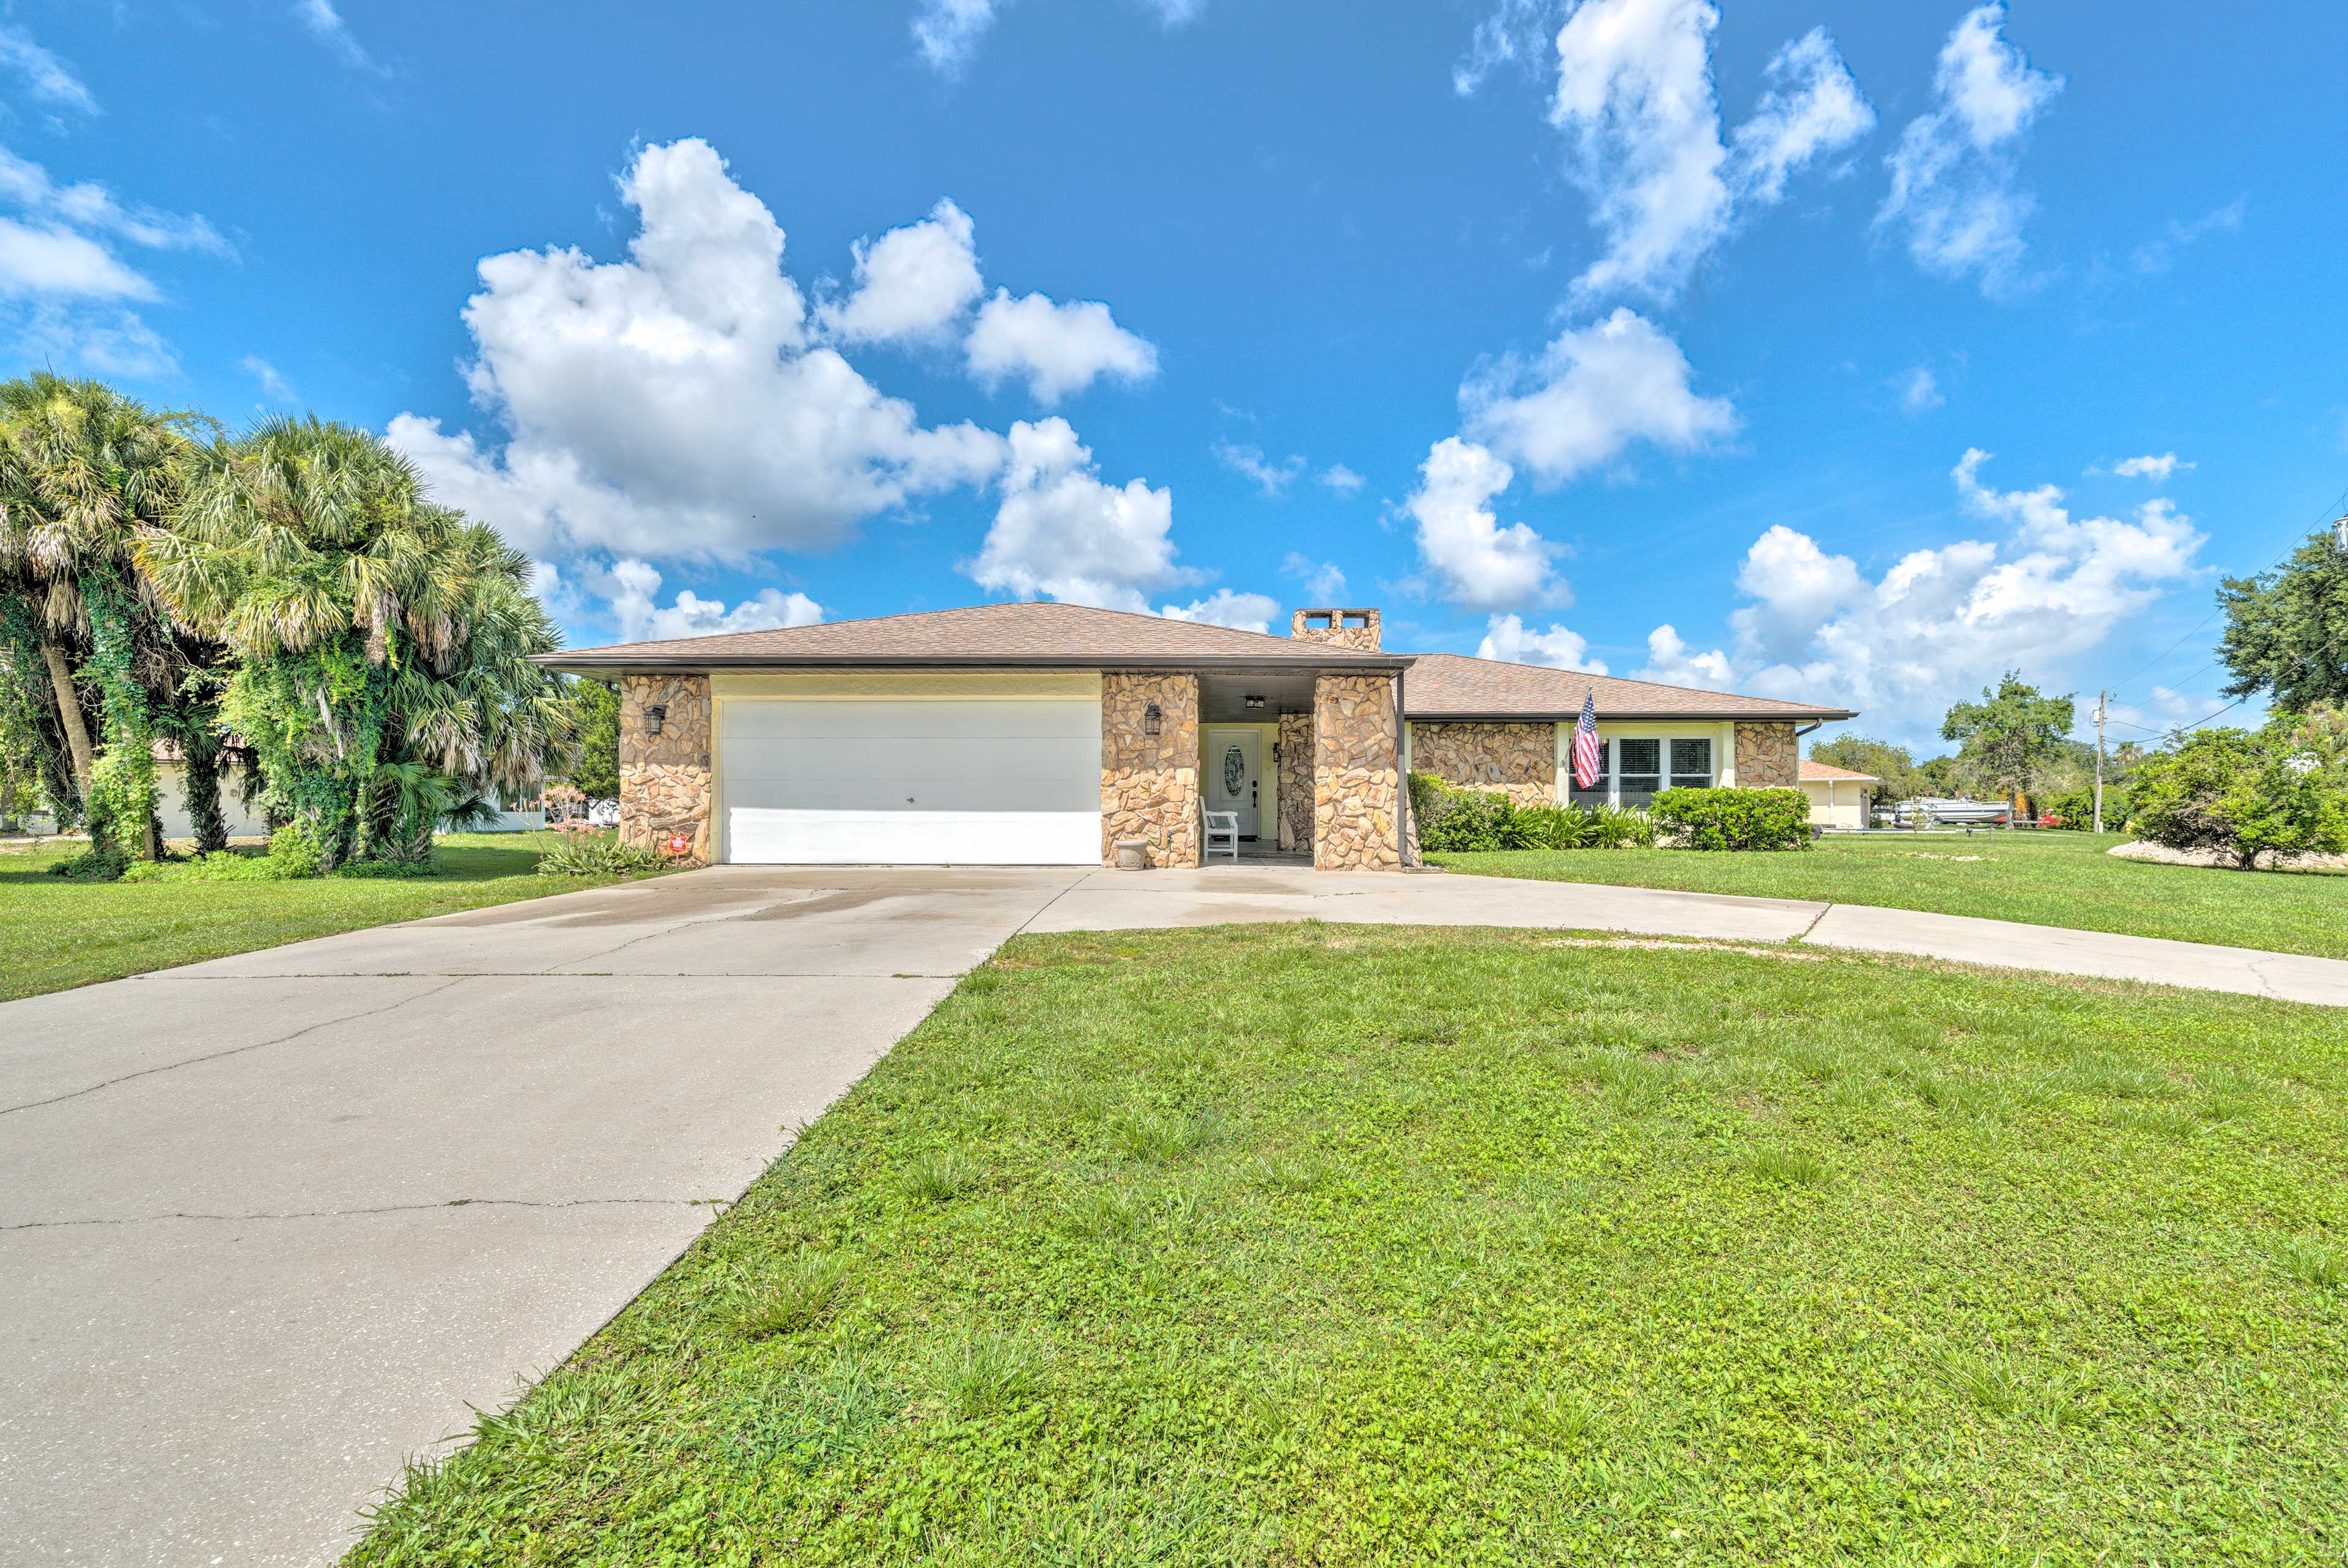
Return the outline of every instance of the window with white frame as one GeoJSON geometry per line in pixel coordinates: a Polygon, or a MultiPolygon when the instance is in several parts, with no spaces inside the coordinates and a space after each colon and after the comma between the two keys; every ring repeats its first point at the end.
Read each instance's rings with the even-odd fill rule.
{"type": "Polygon", "coordinates": [[[1670,741],[1670,786],[1679,788],[1709,788],[1714,784],[1713,741],[1708,738],[1680,738],[1670,741]]]}
{"type": "MultiPolygon", "coordinates": [[[[1694,788],[1711,787],[1716,781],[1715,742],[1709,737],[1674,738],[1647,736],[1616,736],[1601,742],[1601,774],[1594,786],[1587,790],[1573,784],[1568,793],[1570,804],[1589,807],[1611,804],[1644,808],[1656,794],[1667,787],[1694,788]]],[[[1562,764],[1570,783],[1570,757],[1562,764]]]]}

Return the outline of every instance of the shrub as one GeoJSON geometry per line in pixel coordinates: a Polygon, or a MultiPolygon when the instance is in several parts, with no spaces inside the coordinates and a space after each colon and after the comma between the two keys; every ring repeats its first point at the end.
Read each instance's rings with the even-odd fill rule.
{"type": "Polygon", "coordinates": [[[1808,798],[1799,789],[1673,788],[1655,795],[1651,813],[1659,828],[1673,835],[1681,847],[1711,850],[1769,850],[1807,848],[1810,842],[1808,798]]]}
{"type": "Polygon", "coordinates": [[[1457,853],[1652,846],[1655,826],[1643,812],[1610,806],[1516,805],[1498,791],[1459,789],[1433,774],[1412,774],[1409,780],[1413,814],[1423,852],[1457,853]]]}
{"type": "MultiPolygon", "coordinates": [[[[2038,803],[2042,818],[2054,818],[2054,825],[2065,830],[2084,832],[2092,831],[2095,818],[2095,794],[2091,786],[2065,791],[2044,798],[2038,803]]],[[[2104,821],[2107,829],[2116,829],[2128,818],[2127,793],[2116,784],[2106,783],[2104,794],[2104,821]]]]}
{"type": "Polygon", "coordinates": [[[1590,836],[1582,846],[1611,849],[1653,847],[1656,842],[1659,820],[1644,811],[1609,804],[1588,809],[1573,808],[1591,822],[1590,836]]]}
{"type": "Polygon", "coordinates": [[[2140,766],[2131,790],[2130,830],[2155,843],[2177,849],[2214,848],[2243,868],[2254,867],[2260,854],[2335,853],[2348,848],[2348,764],[2327,760],[2318,752],[2304,750],[2297,719],[2282,718],[2258,733],[2223,728],[2197,731],[2170,753],[2154,757],[2140,766]]]}
{"type": "Polygon", "coordinates": [[[271,835],[267,860],[276,866],[275,876],[280,879],[300,879],[321,875],[324,863],[324,853],[314,827],[309,821],[296,819],[277,828],[271,835]]]}
{"type": "Polygon", "coordinates": [[[1511,813],[1507,835],[1518,841],[1511,847],[1547,850],[1573,849],[1588,845],[1597,827],[1592,814],[1569,806],[1517,806],[1511,813]]]}
{"type": "Polygon", "coordinates": [[[623,844],[616,833],[580,833],[566,835],[564,842],[542,854],[536,870],[541,875],[586,877],[638,875],[660,869],[664,863],[662,856],[650,847],[623,844]]]}

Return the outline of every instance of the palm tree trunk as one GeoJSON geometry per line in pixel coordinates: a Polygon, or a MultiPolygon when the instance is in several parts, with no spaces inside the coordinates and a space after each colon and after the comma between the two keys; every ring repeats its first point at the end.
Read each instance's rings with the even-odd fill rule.
{"type": "Polygon", "coordinates": [[[64,653],[54,642],[44,640],[42,648],[58,709],[61,725],[68,743],[77,788],[87,810],[94,764],[91,743],[64,653]]]}

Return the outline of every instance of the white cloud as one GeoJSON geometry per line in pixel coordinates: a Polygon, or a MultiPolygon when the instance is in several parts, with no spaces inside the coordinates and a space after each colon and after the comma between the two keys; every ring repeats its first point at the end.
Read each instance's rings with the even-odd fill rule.
{"type": "Polygon", "coordinates": [[[36,100],[92,115],[100,111],[90,91],[56,55],[36,42],[23,28],[0,26],[0,67],[20,77],[36,100]]]}
{"type": "Polygon", "coordinates": [[[1207,0],[1141,0],[1145,6],[1169,30],[1179,28],[1195,20],[1204,8],[1207,0]]]}
{"type": "Polygon", "coordinates": [[[1725,691],[1734,690],[1735,679],[1727,656],[1719,651],[1698,652],[1691,649],[1668,622],[1654,629],[1648,637],[1648,663],[1634,672],[1632,678],[1704,690],[1725,691]]]}
{"type": "Polygon", "coordinates": [[[1487,610],[1564,597],[1563,585],[1553,579],[1550,566],[1558,548],[1521,522],[1502,528],[1489,503],[1507,489],[1514,477],[1510,466],[1484,446],[1449,436],[1435,444],[1421,469],[1422,485],[1407,500],[1406,508],[1417,523],[1416,540],[1421,556],[1446,596],[1467,607],[1487,610]]]}
{"type": "Polygon", "coordinates": [[[0,296],[17,299],[31,297],[87,300],[152,300],[158,296],[154,285],[98,241],[59,226],[28,224],[0,217],[0,296]]]}
{"type": "Polygon", "coordinates": [[[622,179],[622,196],[642,220],[626,261],[599,264],[572,248],[515,251],[486,258],[463,316],[478,351],[466,374],[474,398],[509,434],[501,453],[411,414],[394,419],[387,433],[445,498],[493,523],[532,554],[601,548],[623,556],[739,558],[765,548],[819,548],[845,539],[859,521],[922,496],[991,478],[1004,460],[1004,438],[970,424],[924,429],[908,403],[883,395],[832,348],[811,342],[802,292],[781,269],[786,237],[765,205],[733,181],[716,150],[696,139],[643,149],[622,179]]]}
{"type": "Polygon", "coordinates": [[[1217,441],[1211,450],[1220,463],[1253,482],[1266,497],[1279,497],[1306,470],[1307,463],[1302,456],[1293,455],[1277,463],[1268,460],[1261,446],[1217,441]]]}
{"type": "Polygon", "coordinates": [[[2165,484],[2179,468],[2190,470],[2196,466],[2195,463],[2180,460],[2173,451],[2157,456],[2142,456],[2124,460],[2115,465],[2112,472],[2118,477],[2147,477],[2157,484],[2165,484]]]}
{"type": "Polygon", "coordinates": [[[2194,576],[2204,537],[2165,499],[2147,502],[2128,519],[2073,518],[2054,486],[2000,493],[1979,482],[1989,454],[1972,448],[1952,473],[1966,508],[2009,529],[2003,540],[1965,539],[1909,553],[1871,580],[1849,558],[1828,555],[1806,536],[1781,526],[1769,529],[1748,552],[1737,585],[1751,602],[1732,616],[1735,650],[1696,653],[1668,626],[1651,636],[1649,678],[1833,702],[1862,710],[1890,733],[1927,733],[1952,700],[2018,667],[2043,680],[2057,680],[2066,661],[2092,650],[2173,586],[2194,576]]]}
{"type": "Polygon", "coordinates": [[[2150,275],[2167,272],[2173,263],[2175,252],[2215,232],[2238,231],[2241,225],[2248,199],[2240,198],[2198,219],[2188,221],[2171,220],[2161,237],[2137,247],[2131,259],[2137,272],[2150,275]]]}
{"type": "Polygon", "coordinates": [[[190,250],[225,255],[231,248],[210,222],[200,215],[174,214],[142,206],[125,207],[105,186],[87,180],[59,187],[43,167],[0,146],[0,200],[58,227],[122,240],[150,250],[190,250]]]}
{"type": "Polygon", "coordinates": [[[369,71],[380,71],[381,67],[357,41],[331,0],[296,0],[293,8],[310,34],[347,66],[369,71]]]}
{"type": "Polygon", "coordinates": [[[1316,563],[1300,552],[1290,551],[1284,559],[1281,569],[1282,573],[1298,580],[1311,598],[1324,604],[1334,605],[1344,598],[1345,591],[1345,576],[1334,563],[1316,563]]]}
{"type": "MultiPolygon", "coordinates": [[[[1710,41],[1720,16],[1712,0],[1580,0],[1557,35],[1558,82],[1549,118],[1574,146],[1571,175],[1593,203],[1592,220],[1605,237],[1606,250],[1575,281],[1576,293],[1586,300],[1629,291],[1668,301],[1732,228],[1739,206],[1768,206],[1782,200],[1790,174],[1858,140],[1874,128],[1874,114],[1823,26],[1782,46],[1766,67],[1770,84],[1752,118],[1724,144],[1710,41]]],[[[1478,59],[1509,57],[1517,8],[1505,8],[1478,34],[1478,59]]]]}
{"type": "Polygon", "coordinates": [[[1089,452],[1066,420],[1055,416],[1035,424],[1019,422],[1010,431],[1001,507],[978,556],[962,569],[982,586],[1026,599],[1042,598],[1147,613],[1146,590],[1197,580],[1200,574],[1177,566],[1171,537],[1172,497],[1138,478],[1119,488],[1099,478],[1089,452]]]}
{"type": "Polygon", "coordinates": [[[941,200],[926,219],[892,231],[869,244],[860,242],[855,251],[855,290],[844,299],[824,304],[817,313],[827,333],[847,343],[936,340],[983,291],[970,219],[951,200],[941,200]]]}
{"type": "Polygon", "coordinates": [[[1930,369],[1919,365],[1891,379],[1890,385],[1898,392],[1903,411],[1910,415],[1920,415],[1942,405],[1945,400],[1938,386],[1936,377],[1930,369]]]}
{"type": "Polygon", "coordinates": [[[1365,483],[1364,477],[1339,462],[1329,466],[1318,477],[1317,483],[1342,496],[1350,496],[1359,491],[1365,483]]]}
{"type": "Polygon", "coordinates": [[[1544,632],[1527,628],[1518,614],[1492,615],[1476,657],[1483,659],[1537,665],[1601,675],[1609,672],[1605,661],[1588,658],[1588,640],[1560,624],[1553,624],[1544,632]]]}
{"type": "Polygon", "coordinates": [[[1220,589],[1210,597],[1197,600],[1186,607],[1169,604],[1162,607],[1159,613],[1168,620],[1209,623],[1244,630],[1268,632],[1281,608],[1276,600],[1267,595],[1220,589]]]}
{"type": "MultiPolygon", "coordinates": [[[[801,591],[787,593],[769,588],[729,609],[724,601],[701,598],[690,589],[680,589],[667,607],[656,603],[663,574],[645,561],[623,558],[605,570],[588,573],[589,585],[608,598],[610,613],[622,642],[658,641],[819,624],[825,617],[821,606],[801,591]]],[[[545,588],[560,592],[560,575],[549,568],[545,588]]]]}
{"type": "Polygon", "coordinates": [[[1738,423],[1727,400],[1699,397],[1690,388],[1691,367],[1676,343],[1643,317],[1625,308],[1591,327],[1565,332],[1529,366],[1509,358],[1464,384],[1459,395],[1468,436],[1529,467],[1537,482],[1550,487],[1618,456],[1633,440],[1644,440],[1673,451],[1692,452],[1732,433],[1738,423]]]}
{"type": "Polygon", "coordinates": [[[994,22],[998,5],[995,0],[922,0],[911,26],[918,53],[930,68],[948,79],[957,78],[994,22]]]}
{"type": "Polygon", "coordinates": [[[273,364],[259,356],[247,354],[240,362],[240,366],[259,382],[265,395],[273,400],[283,402],[295,401],[295,394],[288,382],[273,364]]]}
{"type": "Polygon", "coordinates": [[[1559,0],[1499,0],[1495,11],[1475,27],[1468,50],[1455,66],[1453,77],[1454,90],[1461,97],[1472,97],[1493,72],[1511,64],[1535,70],[1544,61],[1553,36],[1553,21],[1559,0]]]}
{"type": "Polygon", "coordinates": [[[15,321],[15,350],[24,360],[61,365],[71,363],[97,374],[138,378],[161,377],[177,374],[180,365],[172,347],[132,312],[108,307],[88,308],[69,302],[42,302],[34,304],[15,321]]]}
{"type": "Polygon", "coordinates": [[[1770,85],[1751,118],[1735,131],[1729,177],[1743,195],[1771,205],[1782,200],[1788,177],[1820,157],[1847,148],[1875,129],[1876,115],[1844,62],[1828,30],[1822,26],[1782,46],[1766,67],[1770,85]]]}
{"type": "Polygon", "coordinates": [[[1148,342],[1117,326],[1107,305],[1097,302],[1057,303],[1039,292],[1014,299],[1006,290],[1000,290],[982,306],[966,344],[970,371],[991,389],[1012,378],[1025,378],[1034,397],[1049,406],[1106,375],[1130,382],[1147,381],[1158,372],[1157,349],[1148,342]]]}
{"type": "Polygon", "coordinates": [[[2019,186],[2013,146],[2063,88],[2064,77],[2031,67],[2025,56],[2003,36],[2006,8],[2001,0],[1971,10],[1958,24],[1940,54],[1935,81],[1938,108],[1910,122],[1887,159],[1892,186],[1877,217],[1878,226],[1904,226],[1911,256],[1926,272],[1951,280],[1977,276],[1984,292],[1996,297],[2021,286],[2027,249],[2023,231],[2036,199],[2019,186]]]}

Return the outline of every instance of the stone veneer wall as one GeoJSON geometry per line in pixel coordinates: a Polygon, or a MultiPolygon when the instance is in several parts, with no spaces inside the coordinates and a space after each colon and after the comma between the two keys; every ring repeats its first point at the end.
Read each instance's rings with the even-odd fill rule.
{"type": "Polygon", "coordinates": [[[1313,609],[1295,610],[1292,616],[1291,638],[1365,651],[1381,651],[1381,614],[1377,609],[1313,609]],[[1324,627],[1311,627],[1306,624],[1307,616],[1329,616],[1332,624],[1324,627]],[[1367,624],[1348,627],[1342,622],[1347,615],[1365,616],[1367,624]]]}
{"type": "Polygon", "coordinates": [[[1348,676],[1322,673],[1316,680],[1313,724],[1315,753],[1313,863],[1317,870],[1400,870],[1398,771],[1400,741],[1392,676],[1348,676]]]}
{"type": "Polygon", "coordinates": [[[712,857],[712,710],[707,676],[689,675],[623,675],[620,694],[620,803],[622,840],[632,845],[662,848],[670,835],[682,831],[691,842],[690,859],[706,865],[712,857]],[[645,709],[664,703],[666,712],[659,735],[646,733],[645,709]]]}
{"type": "Polygon", "coordinates": [[[1746,788],[1798,787],[1798,743],[1791,723],[1737,723],[1735,726],[1735,758],[1737,785],[1746,788]]]}
{"type": "Polygon", "coordinates": [[[1199,686],[1195,674],[1107,671],[1102,677],[1102,759],[1103,865],[1114,866],[1118,839],[1145,839],[1151,845],[1148,860],[1152,866],[1195,867],[1200,860],[1199,730],[1199,686]],[[1160,733],[1154,737],[1144,733],[1146,709],[1153,701],[1161,708],[1160,733]]]}
{"type": "Polygon", "coordinates": [[[1516,804],[1548,805],[1556,804],[1558,726],[1554,723],[1422,723],[1412,726],[1411,764],[1414,771],[1431,774],[1458,787],[1501,791],[1516,804]]]}
{"type": "Polygon", "coordinates": [[[1309,712],[1282,713],[1279,720],[1276,790],[1277,813],[1276,845],[1283,852],[1310,847],[1314,825],[1313,788],[1314,752],[1313,717],[1309,712]]]}

